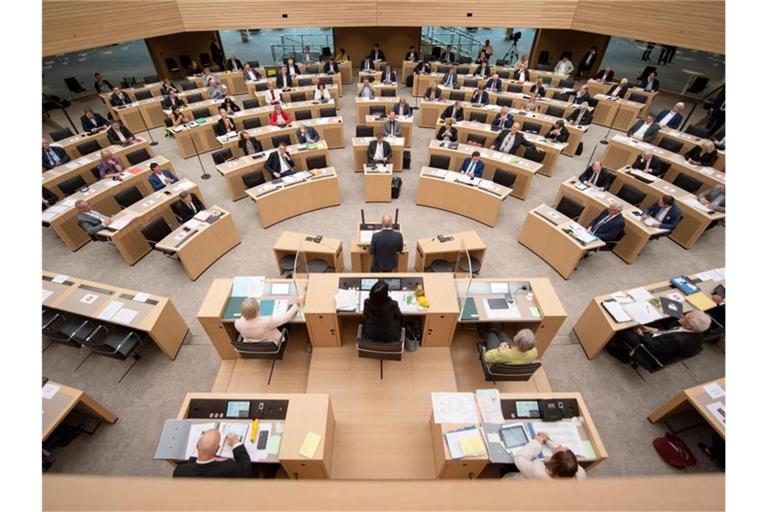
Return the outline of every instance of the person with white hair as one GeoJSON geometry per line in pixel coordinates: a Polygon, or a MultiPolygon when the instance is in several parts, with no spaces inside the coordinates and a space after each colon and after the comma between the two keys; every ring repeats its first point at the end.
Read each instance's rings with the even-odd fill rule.
{"type": "Polygon", "coordinates": [[[623,205],[618,201],[611,199],[608,204],[608,207],[601,212],[588,226],[588,231],[602,240],[607,243],[616,242],[624,231],[625,223],[622,213],[623,205]]]}
{"type": "Polygon", "coordinates": [[[612,87],[608,92],[607,95],[616,98],[623,98],[626,94],[629,88],[628,78],[622,78],[620,82],[612,87]]]}
{"type": "Polygon", "coordinates": [[[568,115],[567,120],[569,123],[574,124],[578,126],[585,126],[591,124],[592,120],[592,114],[589,109],[589,103],[586,101],[584,101],[568,115]]]}
{"type": "Polygon", "coordinates": [[[672,109],[665,109],[658,114],[655,119],[658,124],[662,127],[668,127],[673,129],[677,129],[683,124],[683,111],[686,105],[682,102],[676,103],[672,109]]]}
{"type": "Polygon", "coordinates": [[[509,364],[525,364],[533,362],[538,358],[535,336],[532,330],[528,329],[522,329],[516,333],[511,340],[504,332],[493,330],[487,334],[485,343],[486,351],[484,355],[485,361],[490,364],[498,363],[509,364]]]}

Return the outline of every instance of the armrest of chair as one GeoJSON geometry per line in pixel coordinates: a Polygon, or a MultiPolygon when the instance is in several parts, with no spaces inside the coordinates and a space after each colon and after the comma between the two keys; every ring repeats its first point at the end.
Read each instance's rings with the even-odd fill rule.
{"type": "Polygon", "coordinates": [[[138,343],[141,343],[141,338],[133,331],[129,331],[127,335],[123,338],[115,349],[113,353],[114,354],[118,353],[123,346],[130,340],[131,336],[137,337],[136,338],[138,343]]]}
{"type": "Polygon", "coordinates": [[[104,329],[108,335],[109,330],[105,325],[101,324],[99,324],[94,331],[89,334],[85,339],[85,343],[90,343],[95,334],[101,330],[102,329],[104,329]]]}
{"type": "MultiPolygon", "coordinates": [[[[71,341],[84,327],[90,323],[88,320],[86,320],[75,329],[69,337],[67,341],[71,341]]],[[[84,340],[87,342],[93,334],[93,333],[97,331],[99,327],[103,327],[100,323],[99,326],[84,340]]]]}

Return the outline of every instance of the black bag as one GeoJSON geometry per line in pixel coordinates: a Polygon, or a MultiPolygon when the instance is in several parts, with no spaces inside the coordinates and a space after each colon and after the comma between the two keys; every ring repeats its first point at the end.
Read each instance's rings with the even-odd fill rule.
{"type": "Polygon", "coordinates": [[[583,143],[581,142],[580,141],[575,152],[575,154],[576,156],[580,156],[583,152],[583,143]]]}
{"type": "Polygon", "coordinates": [[[413,87],[414,81],[414,75],[412,74],[406,78],[406,86],[409,87],[413,87]]]}
{"type": "Polygon", "coordinates": [[[411,155],[410,151],[405,150],[403,154],[403,169],[410,169],[411,161],[411,155]]]}
{"type": "Polygon", "coordinates": [[[392,180],[391,191],[391,195],[393,199],[399,198],[402,186],[402,179],[399,177],[393,177],[392,180]]]}
{"type": "Polygon", "coordinates": [[[628,364],[634,367],[639,365],[650,372],[654,372],[663,367],[646,346],[642,343],[633,346],[620,336],[615,336],[606,346],[607,351],[614,357],[623,363],[628,364]]]}

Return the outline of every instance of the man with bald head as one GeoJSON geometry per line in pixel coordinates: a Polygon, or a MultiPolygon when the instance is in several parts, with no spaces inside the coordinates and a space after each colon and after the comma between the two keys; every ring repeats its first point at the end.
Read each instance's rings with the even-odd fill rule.
{"type": "Polygon", "coordinates": [[[520,145],[535,148],[534,144],[527,141],[521,131],[521,126],[519,122],[513,122],[511,129],[506,129],[501,131],[492,144],[491,149],[505,153],[514,154],[520,145]]]}
{"type": "Polygon", "coordinates": [[[251,461],[247,451],[238,437],[232,433],[227,434],[225,442],[233,448],[234,459],[217,460],[216,456],[221,440],[221,435],[218,430],[212,429],[205,432],[198,441],[197,446],[198,456],[190,458],[188,462],[178,465],[173,473],[174,477],[247,477],[251,472],[251,461]]]}
{"type": "Polygon", "coordinates": [[[392,226],[393,222],[390,214],[384,214],[382,218],[382,230],[376,233],[372,237],[369,251],[373,256],[370,272],[391,272],[396,269],[398,260],[398,254],[403,252],[403,239],[402,235],[399,231],[395,231],[392,226]]]}

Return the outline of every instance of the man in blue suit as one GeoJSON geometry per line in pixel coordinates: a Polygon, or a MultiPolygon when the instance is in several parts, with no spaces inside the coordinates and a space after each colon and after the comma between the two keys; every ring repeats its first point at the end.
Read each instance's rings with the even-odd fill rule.
{"type": "Polygon", "coordinates": [[[471,156],[471,158],[465,158],[461,166],[460,171],[461,174],[466,174],[475,177],[479,178],[482,176],[484,168],[484,163],[480,159],[480,154],[478,151],[474,151],[471,156]]]}
{"type": "Polygon", "coordinates": [[[42,140],[42,165],[47,171],[57,166],[70,161],[70,158],[62,148],[57,146],[50,146],[50,142],[44,138],[42,140]]]}
{"type": "Polygon", "coordinates": [[[683,121],[683,116],[682,112],[685,107],[684,103],[678,102],[671,110],[669,109],[664,110],[656,116],[655,121],[662,127],[668,127],[674,129],[678,129],[681,125],[683,121]]]}
{"type": "Polygon", "coordinates": [[[150,169],[152,173],[149,177],[150,184],[155,191],[159,190],[170,184],[177,182],[178,178],[169,171],[161,168],[159,164],[154,162],[150,164],[150,169]]]}
{"type": "Polygon", "coordinates": [[[622,204],[615,201],[609,203],[608,208],[604,210],[592,221],[588,227],[588,231],[605,242],[615,242],[623,232],[625,223],[621,213],[622,209],[622,204]]]}
{"type": "Polygon", "coordinates": [[[474,92],[471,98],[471,104],[478,104],[487,105],[489,102],[489,97],[488,93],[484,90],[478,87],[474,92]]]}
{"type": "Polygon", "coordinates": [[[669,195],[664,195],[655,203],[644,210],[641,219],[649,225],[671,231],[673,231],[682,218],[681,212],[675,203],[675,198],[669,195]]]}

